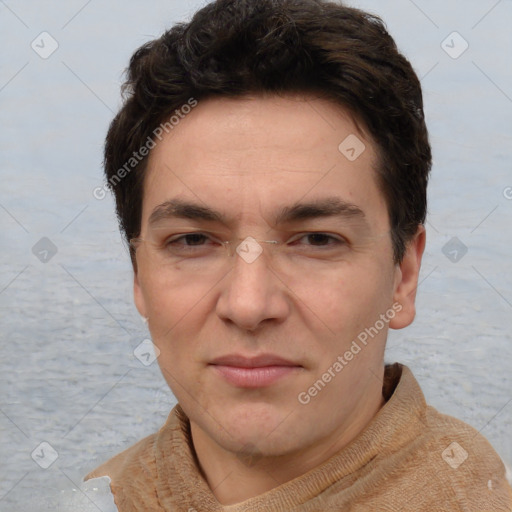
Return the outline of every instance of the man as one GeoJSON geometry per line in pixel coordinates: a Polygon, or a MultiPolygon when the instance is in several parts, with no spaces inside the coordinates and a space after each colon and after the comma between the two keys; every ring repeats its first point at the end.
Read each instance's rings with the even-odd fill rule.
{"type": "Polygon", "coordinates": [[[86,478],[108,475],[119,511],[220,511],[431,510],[512,511],[512,490],[506,481],[504,465],[487,441],[471,427],[428,406],[410,369],[399,364],[384,366],[384,352],[388,328],[400,329],[413,322],[420,264],[425,245],[426,190],[432,155],[424,119],[420,84],[409,62],[401,55],[379,19],[355,9],[319,0],[218,0],[199,10],[189,24],[180,24],[138,50],[131,59],[124,106],[111,124],[104,151],[107,180],[115,195],[120,224],[132,252],[135,304],[148,323],[162,372],[178,401],[162,429],[107,462],[86,478]]]}

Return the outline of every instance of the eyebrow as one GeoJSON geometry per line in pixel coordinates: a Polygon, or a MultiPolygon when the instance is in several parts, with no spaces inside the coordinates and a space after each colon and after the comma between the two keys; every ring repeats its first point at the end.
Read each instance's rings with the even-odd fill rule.
{"type": "MultiPolygon", "coordinates": [[[[281,208],[275,218],[275,225],[298,222],[298,221],[337,216],[342,218],[358,220],[367,225],[365,213],[357,206],[334,196],[308,202],[298,203],[281,208]]],[[[148,222],[150,226],[171,218],[181,218],[191,220],[217,222],[227,225],[228,221],[223,214],[208,207],[195,203],[179,199],[171,199],[157,206],[150,215],[148,222]]]]}

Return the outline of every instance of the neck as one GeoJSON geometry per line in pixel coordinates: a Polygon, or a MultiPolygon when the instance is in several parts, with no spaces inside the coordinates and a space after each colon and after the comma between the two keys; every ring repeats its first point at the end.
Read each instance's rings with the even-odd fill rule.
{"type": "Polygon", "coordinates": [[[385,403],[381,386],[376,393],[367,399],[360,409],[352,416],[347,424],[340,425],[328,437],[316,440],[310,445],[301,447],[292,453],[287,453],[269,457],[256,453],[241,454],[226,450],[195,423],[191,421],[191,432],[194,448],[202,471],[216,499],[224,506],[242,502],[266,492],[304,474],[325,462],[351,442],[367,425],[385,403]]]}

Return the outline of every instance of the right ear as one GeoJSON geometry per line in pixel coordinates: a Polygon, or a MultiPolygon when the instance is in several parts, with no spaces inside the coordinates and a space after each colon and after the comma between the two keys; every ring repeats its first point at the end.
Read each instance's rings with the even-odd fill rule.
{"type": "Polygon", "coordinates": [[[139,274],[136,265],[134,265],[134,288],[133,286],[134,294],[134,301],[137,309],[140,315],[144,318],[148,318],[147,312],[146,303],[142,287],[139,278],[139,274]]]}

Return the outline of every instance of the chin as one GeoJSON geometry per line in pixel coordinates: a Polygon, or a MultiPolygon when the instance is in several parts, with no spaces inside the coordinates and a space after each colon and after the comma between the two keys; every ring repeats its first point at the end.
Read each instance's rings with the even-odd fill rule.
{"type": "Polygon", "coordinates": [[[239,451],[241,447],[252,447],[264,452],[282,451],[283,445],[290,441],[290,428],[293,416],[287,411],[282,408],[266,403],[245,403],[238,406],[235,405],[217,409],[211,416],[215,417],[221,415],[222,419],[223,435],[225,442],[229,444],[232,451],[239,451]]]}

